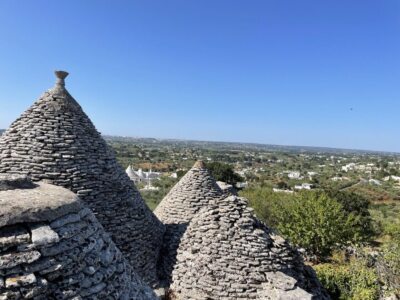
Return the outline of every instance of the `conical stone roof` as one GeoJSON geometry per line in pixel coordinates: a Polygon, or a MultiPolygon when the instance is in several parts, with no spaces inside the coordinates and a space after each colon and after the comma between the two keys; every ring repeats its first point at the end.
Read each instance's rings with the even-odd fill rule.
{"type": "Polygon", "coordinates": [[[161,245],[164,228],[162,224],[147,207],[134,185],[122,168],[118,165],[113,152],[108,146],[80,106],[65,88],[64,78],[69,74],[62,71],[56,71],[57,83],[52,89],[46,92],[26,111],[20,116],[0,138],[0,172],[4,173],[21,174],[29,175],[34,181],[45,179],[56,185],[65,187],[76,193],[94,212],[101,223],[136,271],[149,283],[156,282],[156,263],[161,245]]]}
{"type": "Polygon", "coordinates": [[[166,232],[164,236],[163,247],[161,252],[160,269],[160,276],[168,283],[171,276],[171,273],[176,260],[176,251],[179,245],[181,237],[185,231],[188,224],[195,215],[212,201],[221,197],[223,193],[210,173],[202,161],[197,161],[194,165],[171,190],[160,203],[154,211],[155,215],[166,225],[166,232]]]}
{"type": "Polygon", "coordinates": [[[275,235],[261,222],[254,216],[245,199],[235,196],[229,196],[205,208],[193,218],[182,239],[177,254],[177,262],[172,273],[171,293],[179,300],[204,299],[327,299],[313,271],[304,265],[298,253],[289,246],[283,238],[275,235]]]}
{"type": "Polygon", "coordinates": [[[214,179],[202,161],[197,161],[193,166],[170,191],[159,204],[154,211],[155,215],[165,224],[186,223],[190,221],[197,212],[217,197],[222,196],[222,192],[214,179]]]}
{"type": "Polygon", "coordinates": [[[153,299],[157,299],[151,288],[147,286],[126,262],[122,255],[91,211],[83,205],[75,194],[64,188],[40,182],[35,184],[20,175],[18,176],[0,174],[0,299],[153,299]]]}

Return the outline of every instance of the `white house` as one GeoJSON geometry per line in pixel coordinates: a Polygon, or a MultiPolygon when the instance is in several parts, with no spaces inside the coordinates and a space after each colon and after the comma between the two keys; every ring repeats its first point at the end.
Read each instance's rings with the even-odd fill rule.
{"type": "Polygon", "coordinates": [[[301,179],[303,178],[300,173],[299,171],[290,171],[288,174],[288,178],[293,179],[301,179]]]}
{"type": "Polygon", "coordinates": [[[311,190],[313,187],[313,185],[308,183],[303,183],[300,185],[295,185],[295,187],[294,188],[298,190],[311,190]]]}
{"type": "Polygon", "coordinates": [[[273,192],[280,193],[285,193],[292,194],[293,192],[293,191],[285,189],[283,189],[273,188],[273,192]]]}
{"type": "Polygon", "coordinates": [[[392,175],[390,176],[388,176],[383,179],[385,181],[393,180],[394,181],[400,182],[400,176],[396,176],[392,175]]]}
{"type": "Polygon", "coordinates": [[[338,181],[351,180],[347,177],[343,177],[335,176],[336,177],[332,177],[331,180],[334,181],[338,181]]]}
{"type": "Polygon", "coordinates": [[[141,191],[154,191],[159,190],[159,187],[152,186],[149,182],[149,184],[148,184],[143,188],[139,190],[141,191]]]}
{"type": "Polygon", "coordinates": [[[381,184],[382,183],[378,180],[374,179],[369,179],[369,183],[373,185],[377,185],[380,186],[381,184]]]}
{"type": "Polygon", "coordinates": [[[356,165],[355,163],[350,163],[346,165],[341,167],[342,171],[343,171],[347,172],[354,169],[356,165]]]}
{"type": "Polygon", "coordinates": [[[244,188],[248,187],[248,182],[237,182],[235,185],[236,188],[244,188]]]}
{"type": "Polygon", "coordinates": [[[143,170],[141,169],[136,170],[138,171],[133,170],[133,168],[129,165],[127,169],[126,168],[126,172],[130,179],[136,183],[142,182],[150,184],[149,183],[152,181],[160,178],[161,174],[161,173],[158,172],[154,172],[151,170],[147,172],[143,172],[143,170]]]}

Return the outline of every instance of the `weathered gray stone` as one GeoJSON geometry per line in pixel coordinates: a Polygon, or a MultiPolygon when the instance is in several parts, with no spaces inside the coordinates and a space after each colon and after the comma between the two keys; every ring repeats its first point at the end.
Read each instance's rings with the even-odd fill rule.
{"type": "Polygon", "coordinates": [[[272,282],[275,289],[276,288],[285,291],[292,290],[295,288],[297,281],[295,278],[288,276],[285,274],[279,271],[275,272],[267,272],[266,274],[266,278],[268,282],[272,282]]]}
{"type": "Polygon", "coordinates": [[[75,223],[80,221],[80,217],[79,214],[68,214],[63,217],[56,220],[50,223],[50,226],[53,228],[58,228],[70,223],[75,223]]]}
{"type": "Polygon", "coordinates": [[[36,281],[36,277],[35,275],[31,273],[32,274],[17,275],[10,277],[7,278],[5,282],[5,287],[8,288],[20,287],[30,285],[35,283],[36,281]]]}
{"type": "Polygon", "coordinates": [[[0,300],[18,300],[22,298],[21,293],[18,291],[6,291],[4,292],[0,292],[0,300]]]}
{"type": "Polygon", "coordinates": [[[0,191],[10,190],[15,189],[32,188],[35,186],[32,182],[26,175],[12,174],[0,174],[0,191]]]}
{"type": "Polygon", "coordinates": [[[37,251],[28,251],[30,252],[10,253],[0,255],[0,270],[13,268],[21,264],[25,264],[34,262],[35,261],[40,258],[41,254],[37,251]]]}
{"type": "Polygon", "coordinates": [[[48,286],[48,282],[44,279],[42,278],[38,278],[40,279],[37,279],[34,286],[22,287],[19,288],[20,291],[24,299],[31,299],[35,297],[36,297],[35,300],[41,299],[45,299],[48,286]]]}
{"type": "Polygon", "coordinates": [[[232,185],[225,182],[219,181],[216,182],[219,187],[226,196],[233,195],[238,195],[236,188],[232,185]]]}
{"type": "Polygon", "coordinates": [[[17,246],[26,243],[30,242],[30,236],[26,229],[16,226],[8,226],[10,227],[0,229],[0,251],[5,250],[9,247],[13,246],[17,246]]]}
{"type": "Polygon", "coordinates": [[[51,229],[49,225],[38,223],[40,224],[34,224],[30,226],[32,243],[34,246],[38,246],[47,245],[55,243],[59,241],[59,237],[57,233],[51,229]]]}
{"type": "Polygon", "coordinates": [[[20,223],[51,221],[72,211],[76,211],[82,208],[81,202],[77,201],[77,196],[73,193],[63,188],[43,183],[38,183],[34,189],[24,189],[0,191],[0,227],[20,223]]]}
{"type": "Polygon", "coordinates": [[[264,286],[264,290],[262,290],[259,294],[259,298],[261,299],[282,300],[309,300],[318,299],[318,298],[307,292],[303,289],[296,287],[291,290],[283,290],[277,289],[273,287],[270,285],[266,286],[264,286]]]}

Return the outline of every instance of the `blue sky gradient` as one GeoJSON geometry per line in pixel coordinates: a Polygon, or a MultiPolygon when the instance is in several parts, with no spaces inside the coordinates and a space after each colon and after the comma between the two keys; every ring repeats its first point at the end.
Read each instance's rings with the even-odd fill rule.
{"type": "Polygon", "coordinates": [[[167,138],[252,142],[290,145],[306,145],[394,151],[400,152],[399,126],[400,104],[400,0],[357,0],[249,1],[215,0],[189,1],[185,0],[123,1],[55,1],[45,0],[25,1],[1,0],[0,6],[0,128],[5,128],[27,108],[44,91],[54,84],[53,69],[64,69],[70,72],[66,86],[103,134],[167,138]]]}

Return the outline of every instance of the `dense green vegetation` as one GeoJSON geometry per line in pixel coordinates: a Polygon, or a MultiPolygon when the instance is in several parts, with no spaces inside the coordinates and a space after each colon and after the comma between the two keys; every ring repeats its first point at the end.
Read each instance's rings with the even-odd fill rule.
{"type": "MultiPolygon", "coordinates": [[[[162,177],[158,180],[154,181],[153,186],[154,186],[160,189],[156,190],[141,191],[142,196],[147,204],[151,210],[154,210],[162,199],[166,196],[169,191],[177,181],[178,180],[173,178],[167,177],[162,177]]],[[[137,187],[142,188],[142,184],[137,187]]]]}
{"type": "Polygon", "coordinates": [[[349,262],[337,262],[320,264],[314,267],[321,282],[328,291],[333,299],[343,299],[366,300],[373,300],[378,299],[380,291],[379,290],[379,279],[377,273],[373,268],[369,268],[364,260],[360,259],[353,259],[349,262]]]}
{"type": "Polygon", "coordinates": [[[241,195],[248,198],[257,215],[286,238],[293,244],[305,249],[305,257],[313,264],[319,277],[334,299],[377,299],[383,293],[400,292],[400,203],[382,204],[371,206],[369,201],[351,192],[330,190],[326,191],[305,191],[293,194],[279,193],[273,193],[271,187],[256,185],[242,191],[241,195]],[[345,257],[338,260],[338,256],[345,257]]]}
{"type": "Polygon", "coordinates": [[[376,259],[376,264],[381,278],[389,290],[393,290],[400,294],[400,203],[391,202],[393,203],[379,204],[373,205],[371,212],[378,232],[377,239],[380,245],[380,252],[376,259]]]}
{"type": "Polygon", "coordinates": [[[228,164],[219,162],[211,162],[206,164],[207,167],[210,172],[211,173],[215,180],[225,182],[229,184],[234,185],[238,182],[244,181],[243,180],[243,178],[236,173],[235,172],[232,166],[228,164]]]}
{"type": "Polygon", "coordinates": [[[296,246],[306,249],[309,254],[319,259],[324,259],[330,255],[334,249],[354,240],[354,236],[359,234],[354,226],[356,218],[353,214],[347,215],[340,203],[324,194],[309,193],[303,192],[293,197],[289,198],[286,202],[279,202],[274,212],[277,221],[277,228],[279,232],[290,240],[296,246]]]}
{"type": "Polygon", "coordinates": [[[309,255],[313,257],[317,260],[323,260],[330,256],[333,251],[350,243],[355,243],[365,239],[364,227],[369,227],[370,220],[366,218],[362,219],[363,208],[356,209],[355,206],[351,212],[347,211],[341,203],[327,194],[322,192],[303,192],[295,194],[280,194],[272,192],[269,188],[258,187],[251,189],[246,189],[240,194],[249,199],[257,215],[271,226],[275,228],[295,245],[305,249],[309,255]]]}
{"type": "Polygon", "coordinates": [[[362,196],[350,191],[328,189],[323,191],[330,197],[335,200],[342,205],[344,211],[348,218],[352,218],[351,226],[353,227],[353,236],[350,241],[361,243],[359,242],[369,242],[374,237],[375,231],[374,233],[373,222],[369,209],[370,207],[370,203],[367,199],[362,196]]]}

